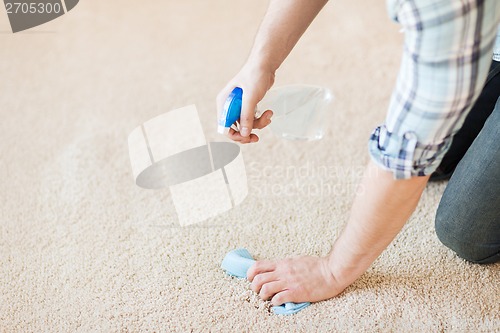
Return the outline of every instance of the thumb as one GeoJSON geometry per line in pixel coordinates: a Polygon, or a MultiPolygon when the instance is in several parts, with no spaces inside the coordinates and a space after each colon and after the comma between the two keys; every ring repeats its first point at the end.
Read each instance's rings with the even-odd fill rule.
{"type": "Polygon", "coordinates": [[[250,91],[246,93],[243,89],[242,102],[242,108],[240,118],[240,132],[241,136],[245,137],[249,136],[253,128],[254,119],[255,115],[255,111],[258,100],[255,95],[250,92],[250,91]]]}

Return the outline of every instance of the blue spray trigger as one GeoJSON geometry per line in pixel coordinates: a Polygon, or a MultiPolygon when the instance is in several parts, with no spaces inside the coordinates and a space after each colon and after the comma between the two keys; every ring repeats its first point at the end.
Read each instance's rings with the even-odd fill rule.
{"type": "Polygon", "coordinates": [[[218,132],[222,134],[227,133],[232,124],[234,124],[240,118],[242,105],[242,100],[243,90],[239,87],[235,87],[232,91],[227,98],[224,104],[222,112],[218,122],[218,132]]]}

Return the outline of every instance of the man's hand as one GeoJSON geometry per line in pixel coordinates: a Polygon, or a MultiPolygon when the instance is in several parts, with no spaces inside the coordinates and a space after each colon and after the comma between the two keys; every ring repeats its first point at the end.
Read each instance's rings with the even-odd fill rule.
{"type": "Polygon", "coordinates": [[[217,96],[217,109],[220,113],[229,94],[235,87],[239,87],[243,89],[242,104],[242,108],[239,123],[239,132],[231,128],[228,135],[232,140],[242,143],[248,143],[257,142],[259,139],[257,135],[252,133],[252,129],[262,129],[271,123],[271,118],[273,114],[271,110],[267,110],[258,118],[255,117],[256,104],[261,101],[274,82],[274,73],[268,70],[260,69],[252,64],[247,64],[242,69],[226,86],[217,96]]]}
{"type": "Polygon", "coordinates": [[[280,305],[287,302],[313,302],[330,298],[336,296],[363,274],[373,262],[392,241],[416,207],[429,177],[414,177],[408,180],[394,180],[392,172],[380,169],[374,162],[370,161],[364,175],[360,187],[364,190],[358,192],[354,202],[349,220],[340,236],[335,242],[328,257],[321,258],[308,256],[276,261],[259,261],[250,268],[247,274],[248,279],[252,282],[252,290],[259,293],[263,299],[272,298],[273,305],[280,305]]]}
{"type": "Polygon", "coordinates": [[[271,299],[271,303],[276,306],[289,302],[315,302],[331,298],[341,293],[347,287],[340,284],[329,268],[328,258],[307,256],[303,256],[277,261],[258,261],[248,270],[247,275],[248,279],[252,282],[251,289],[259,294],[262,299],[266,300],[271,299]]]}
{"type": "Polygon", "coordinates": [[[274,83],[275,73],[281,64],[288,55],[306,29],[321,9],[327,2],[327,0],[306,1],[300,0],[271,0],[266,14],[259,29],[249,57],[242,69],[226,86],[217,96],[217,110],[220,111],[226,99],[233,88],[238,87],[242,88],[243,92],[242,109],[240,119],[240,131],[230,130],[229,136],[232,140],[243,143],[258,142],[258,136],[251,133],[253,128],[263,128],[269,124],[272,113],[266,112],[258,120],[254,120],[256,106],[261,100],[274,83]]]}

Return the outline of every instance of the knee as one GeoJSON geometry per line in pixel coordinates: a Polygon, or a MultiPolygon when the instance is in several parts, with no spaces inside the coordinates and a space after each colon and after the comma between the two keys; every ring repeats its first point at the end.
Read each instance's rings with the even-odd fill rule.
{"type": "Polygon", "coordinates": [[[471,221],[460,221],[448,210],[439,207],[435,219],[435,228],[437,236],[441,243],[456,253],[461,258],[474,263],[488,263],[490,262],[484,260],[495,253],[495,252],[490,249],[485,248],[485,246],[469,229],[462,227],[471,221]]]}

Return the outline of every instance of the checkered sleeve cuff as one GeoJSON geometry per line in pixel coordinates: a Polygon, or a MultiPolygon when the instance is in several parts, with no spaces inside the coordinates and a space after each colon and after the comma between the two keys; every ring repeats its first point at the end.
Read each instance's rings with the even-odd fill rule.
{"type": "Polygon", "coordinates": [[[409,131],[401,135],[389,132],[384,124],[376,128],[372,133],[369,142],[369,152],[371,157],[375,163],[384,169],[392,172],[395,179],[407,179],[417,176],[426,176],[432,174],[437,168],[451,144],[451,137],[447,138],[442,142],[434,144],[423,144],[418,141],[417,133],[409,131]]]}

